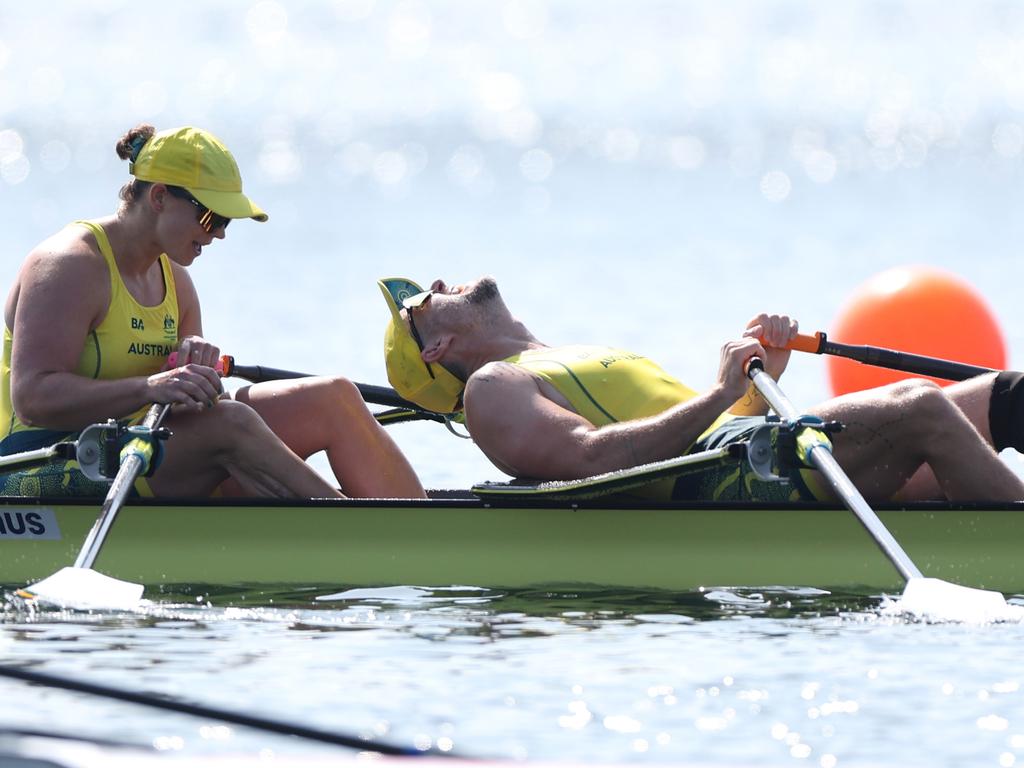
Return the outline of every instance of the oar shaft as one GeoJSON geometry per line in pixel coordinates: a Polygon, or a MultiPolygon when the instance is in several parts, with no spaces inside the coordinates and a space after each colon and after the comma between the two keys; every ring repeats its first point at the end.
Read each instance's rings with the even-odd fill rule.
{"type": "MultiPolygon", "coordinates": [[[[828,448],[819,444],[809,451],[808,457],[813,466],[824,476],[839,497],[855,515],[900,573],[907,580],[922,577],[922,573],[913,562],[899,543],[891,534],[842,469],[828,448]]],[[[759,360],[750,364],[748,374],[755,386],[776,413],[785,421],[795,421],[801,416],[776,383],[761,367],[759,360]]]]}
{"type": "Polygon", "coordinates": [[[837,494],[854,513],[868,532],[875,540],[906,581],[924,576],[906,552],[885,526],[842,469],[830,451],[821,444],[812,448],[809,454],[810,461],[827,479],[837,494]]]}
{"type": "Polygon", "coordinates": [[[954,381],[961,381],[987,373],[992,373],[996,369],[868,345],[850,345],[828,340],[825,333],[818,332],[813,335],[800,334],[786,347],[793,350],[848,358],[865,364],[954,381]]]}
{"type": "MultiPolygon", "coordinates": [[[[98,556],[111,526],[133,487],[136,480],[144,465],[143,459],[134,453],[125,458],[118,471],[104,500],[100,514],[85,541],[74,564],[78,568],[91,568],[98,556]]],[[[170,407],[165,404],[154,404],[149,410],[142,423],[143,427],[154,430],[159,427],[170,407]]]]}
{"type": "MultiPolygon", "coordinates": [[[[253,383],[313,377],[313,374],[258,365],[238,365],[232,355],[224,355],[216,362],[215,369],[221,376],[242,378],[253,383]]],[[[394,388],[353,382],[366,402],[423,412],[422,408],[398,395],[394,388]]],[[[177,365],[177,352],[172,352],[167,360],[171,367],[177,365]]]]}
{"type": "MultiPolygon", "coordinates": [[[[255,383],[279,380],[302,378],[314,376],[311,374],[257,365],[237,365],[231,356],[225,356],[221,359],[229,362],[223,366],[223,375],[234,376],[255,383]]],[[[428,414],[432,413],[403,398],[393,388],[354,382],[364,401],[390,407],[407,409],[414,412],[428,414]]]]}

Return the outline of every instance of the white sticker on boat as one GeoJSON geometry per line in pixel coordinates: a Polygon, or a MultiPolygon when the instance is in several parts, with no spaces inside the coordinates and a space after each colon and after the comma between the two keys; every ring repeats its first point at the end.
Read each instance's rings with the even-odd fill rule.
{"type": "Polygon", "coordinates": [[[0,539],[60,540],[61,536],[54,509],[34,507],[22,509],[10,508],[0,510],[0,539]]]}

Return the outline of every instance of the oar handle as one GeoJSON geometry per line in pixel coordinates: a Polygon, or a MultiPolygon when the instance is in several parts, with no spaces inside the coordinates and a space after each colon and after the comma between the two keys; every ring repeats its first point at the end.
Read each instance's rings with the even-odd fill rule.
{"type": "Polygon", "coordinates": [[[818,354],[822,354],[822,345],[826,339],[825,333],[818,332],[812,335],[804,334],[799,334],[791,341],[786,346],[787,349],[809,353],[818,354]]]}
{"type": "MultiPolygon", "coordinates": [[[[218,359],[213,367],[215,371],[223,376],[229,376],[231,369],[234,364],[232,356],[224,355],[218,359]]],[[[171,352],[167,360],[168,367],[177,367],[179,354],[177,352],[171,352]]]]}
{"type": "Polygon", "coordinates": [[[804,352],[842,357],[869,365],[953,381],[961,381],[995,371],[997,369],[868,345],[853,345],[830,341],[824,332],[817,332],[812,335],[800,334],[785,347],[789,349],[804,352]]]}
{"type": "MultiPolygon", "coordinates": [[[[232,355],[222,355],[214,365],[215,371],[223,377],[234,377],[241,378],[253,383],[312,377],[314,374],[300,372],[257,365],[238,365],[232,355]]],[[[443,416],[434,419],[437,414],[401,397],[395,390],[389,387],[353,382],[365,401],[374,404],[403,409],[424,415],[431,420],[443,421],[443,416]]],[[[172,367],[177,366],[178,354],[172,351],[168,358],[168,365],[172,367]]]]}
{"type": "MultiPolygon", "coordinates": [[[[222,375],[238,377],[254,383],[310,377],[315,374],[305,373],[256,365],[252,366],[238,365],[231,356],[224,356],[221,361],[226,361],[222,375]]],[[[427,414],[434,414],[401,397],[394,389],[384,386],[353,382],[365,402],[427,414]]]]}

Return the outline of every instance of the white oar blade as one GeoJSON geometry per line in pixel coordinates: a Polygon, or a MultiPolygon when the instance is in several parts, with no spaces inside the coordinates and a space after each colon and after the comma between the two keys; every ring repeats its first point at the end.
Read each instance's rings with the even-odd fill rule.
{"type": "Polygon", "coordinates": [[[17,592],[19,596],[45,605],[82,610],[131,610],[139,606],[144,587],[138,584],[116,579],[87,568],[66,567],[39,582],[17,592]]]}
{"type": "Polygon", "coordinates": [[[1021,622],[1024,618],[1024,606],[1009,605],[1002,594],[998,592],[966,587],[934,578],[913,578],[908,580],[902,597],[894,604],[893,609],[898,612],[908,613],[928,621],[945,621],[975,624],[1004,621],[1021,622]]]}

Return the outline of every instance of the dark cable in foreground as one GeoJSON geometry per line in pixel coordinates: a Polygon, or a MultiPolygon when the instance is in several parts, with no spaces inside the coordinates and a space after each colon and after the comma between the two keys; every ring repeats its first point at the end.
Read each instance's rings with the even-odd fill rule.
{"type": "Polygon", "coordinates": [[[186,714],[193,716],[214,719],[256,729],[384,755],[403,756],[460,757],[449,753],[434,749],[419,750],[332,732],[298,724],[285,722],[208,706],[181,702],[151,694],[134,692],[60,676],[17,668],[0,664],[0,676],[36,684],[98,696],[186,714]]]}

